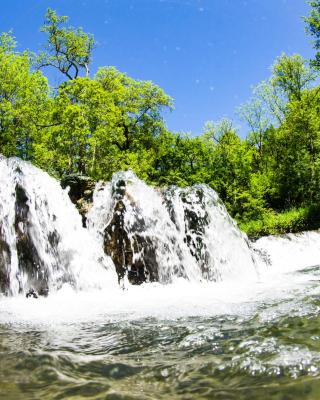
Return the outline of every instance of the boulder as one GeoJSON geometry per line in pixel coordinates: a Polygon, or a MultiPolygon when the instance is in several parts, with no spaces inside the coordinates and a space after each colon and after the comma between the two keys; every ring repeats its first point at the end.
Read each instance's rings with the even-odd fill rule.
{"type": "Polygon", "coordinates": [[[0,222],[0,293],[8,294],[10,285],[10,272],[8,268],[11,262],[11,253],[10,248],[6,241],[4,236],[3,229],[1,221],[0,222]]]}
{"type": "Polygon", "coordinates": [[[46,266],[38,253],[37,248],[31,233],[31,226],[29,218],[29,211],[28,198],[23,187],[17,184],[15,190],[16,194],[15,213],[15,220],[14,225],[16,233],[16,245],[19,267],[19,271],[24,272],[27,276],[29,285],[33,287],[41,295],[48,295],[48,281],[49,279],[46,266]]]}
{"type": "Polygon", "coordinates": [[[146,230],[146,222],[143,220],[141,211],[126,191],[126,181],[120,180],[115,183],[113,189],[114,205],[111,213],[112,217],[104,232],[104,252],[111,257],[115,265],[119,281],[126,276],[131,284],[140,284],[146,281],[152,282],[158,280],[158,264],[156,254],[156,243],[149,237],[145,234],[146,230]],[[127,225],[125,221],[127,211],[130,213],[131,223],[127,225]]]}
{"type": "Polygon", "coordinates": [[[96,183],[92,178],[83,175],[77,174],[71,174],[64,177],[61,181],[61,187],[64,189],[68,187],[70,188],[68,193],[71,200],[76,206],[79,212],[82,217],[82,221],[83,227],[86,227],[86,213],[90,210],[92,203],[93,198],[93,194],[96,183]]]}

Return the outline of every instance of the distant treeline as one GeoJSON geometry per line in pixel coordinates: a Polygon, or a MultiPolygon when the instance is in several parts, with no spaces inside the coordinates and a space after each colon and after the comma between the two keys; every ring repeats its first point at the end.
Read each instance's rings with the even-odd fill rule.
{"type": "Polygon", "coordinates": [[[310,1],[310,15],[305,18],[306,30],[314,38],[315,58],[306,62],[300,55],[280,55],[273,64],[270,78],[254,88],[252,98],[238,109],[238,114],[248,123],[248,136],[244,139],[240,139],[232,122],[226,119],[206,123],[203,133],[197,136],[168,131],[162,115],[163,109],[172,108],[173,100],[153,82],[136,80],[112,67],[103,67],[91,78],[90,69],[95,42],[93,36],[68,24],[68,17],[60,16],[52,9],[48,9],[41,29],[47,36],[45,50],[36,54],[26,51],[17,53],[15,39],[10,32],[0,35],[0,152],[7,156],[18,156],[33,163],[58,178],[71,173],[82,173],[97,179],[109,180],[115,171],[131,168],[141,178],[155,185],[189,185],[205,182],[217,191],[231,213],[251,235],[314,227],[320,203],[320,87],[317,82],[320,69],[320,0],[310,1]],[[43,72],[47,67],[60,72],[64,82],[57,88],[51,87],[43,72]],[[312,223],[307,215],[312,208],[312,223]],[[279,212],[282,219],[279,226],[279,212]]]}

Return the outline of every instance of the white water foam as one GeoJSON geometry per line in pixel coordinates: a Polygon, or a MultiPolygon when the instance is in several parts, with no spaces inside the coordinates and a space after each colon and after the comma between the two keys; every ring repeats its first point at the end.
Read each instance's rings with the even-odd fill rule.
{"type": "Polygon", "coordinates": [[[264,260],[266,264],[261,261],[263,266],[262,270],[266,269],[266,265],[276,273],[282,274],[287,271],[293,271],[309,267],[320,265],[320,232],[316,231],[312,231],[295,234],[289,234],[278,236],[269,236],[261,238],[251,246],[265,255],[264,260]]]}
{"type": "Polygon", "coordinates": [[[194,254],[198,254],[199,269],[203,270],[203,275],[206,280],[212,281],[240,280],[251,281],[257,279],[258,270],[246,235],[240,231],[235,222],[228,213],[224,205],[215,191],[206,185],[196,185],[190,188],[183,189],[175,187],[168,191],[166,195],[170,200],[172,204],[172,212],[178,231],[183,233],[184,241],[189,240],[189,247],[194,254]],[[195,227],[193,221],[194,218],[198,221],[195,227]]]}
{"type": "Polygon", "coordinates": [[[286,273],[320,264],[320,236],[318,232],[263,238],[253,244],[249,243],[245,235],[241,233],[214,191],[202,184],[188,189],[172,188],[166,192],[157,190],[147,185],[130,172],[115,174],[111,183],[97,185],[94,195],[94,204],[88,215],[88,231],[82,227],[80,216],[57,181],[44,172],[21,160],[0,158],[0,216],[2,235],[10,249],[10,260],[9,265],[11,294],[16,296],[21,288],[26,291],[28,287],[28,275],[20,270],[16,244],[15,219],[16,185],[21,185],[27,197],[29,233],[40,257],[48,271],[51,294],[47,299],[29,299],[19,296],[15,299],[2,299],[0,309],[3,316],[9,315],[11,310],[33,318],[37,315],[46,319],[81,318],[88,315],[117,315],[177,317],[181,315],[210,315],[225,311],[225,305],[237,308],[237,303],[244,305],[272,295],[280,297],[293,286],[309,281],[302,273],[288,279],[286,273]],[[115,187],[121,181],[125,181],[125,195],[123,199],[126,207],[125,224],[129,236],[134,234],[135,223],[140,219],[144,220],[144,235],[152,239],[156,247],[160,281],[172,285],[147,284],[122,291],[118,285],[113,263],[103,252],[103,233],[111,218],[116,197],[115,187]],[[53,233],[57,234],[58,240],[54,249],[48,245],[48,237],[53,233]],[[197,217],[198,229],[193,228],[191,215],[197,217]],[[259,260],[259,274],[254,259],[259,260]],[[257,255],[257,251],[265,256],[259,259],[257,255]],[[204,262],[208,270],[202,272],[204,262]],[[200,256],[194,256],[200,248],[200,256]],[[62,284],[62,290],[55,292],[62,284]],[[87,290],[87,294],[78,291],[87,290]]]}
{"type": "MultiPolygon", "coordinates": [[[[182,276],[191,281],[218,281],[238,279],[253,280],[257,278],[257,267],[247,238],[238,228],[227,212],[223,204],[214,190],[205,185],[197,185],[191,188],[183,189],[175,187],[162,191],[152,188],[136,177],[131,171],[114,174],[112,182],[107,184],[99,183],[94,193],[93,206],[87,216],[88,228],[102,245],[104,233],[113,215],[115,205],[117,200],[117,186],[123,182],[125,194],[122,198],[126,211],[124,215],[124,226],[129,238],[136,234],[137,225],[142,225],[139,221],[143,221],[143,237],[151,240],[156,249],[157,266],[159,274],[159,280],[163,283],[171,282],[177,277],[182,276]]],[[[137,258],[144,258],[143,252],[133,254],[137,258]]],[[[131,241],[132,252],[135,252],[132,239],[131,241]]]]}
{"type": "Polygon", "coordinates": [[[32,299],[26,299],[23,295],[12,298],[4,297],[0,300],[0,323],[25,323],[50,325],[89,322],[101,323],[128,320],[138,320],[150,317],[165,320],[176,320],[180,318],[199,317],[208,318],[223,315],[237,315],[244,319],[253,317],[259,311],[264,322],[286,315],[304,315],[308,310],[301,309],[300,299],[306,294],[307,288],[314,294],[319,294],[320,289],[314,287],[314,275],[298,274],[271,275],[265,276],[263,281],[251,282],[250,286],[244,282],[226,282],[190,283],[183,279],[177,280],[172,284],[164,285],[156,283],[131,286],[125,290],[118,288],[112,288],[108,290],[96,290],[84,292],[77,292],[68,285],[64,285],[62,289],[46,298],[32,299]],[[262,304],[269,304],[268,310],[264,313],[259,310],[262,304]]]}
{"type": "Polygon", "coordinates": [[[160,192],[149,186],[135,176],[131,171],[127,171],[114,174],[111,184],[98,184],[95,191],[93,205],[87,216],[88,227],[95,237],[100,237],[100,244],[105,229],[112,217],[115,203],[118,200],[116,191],[117,187],[121,182],[125,183],[125,194],[122,198],[126,211],[124,215],[124,223],[125,229],[131,243],[133,253],[135,258],[144,258],[143,249],[138,253],[134,251],[132,237],[137,233],[137,226],[143,226],[139,232],[142,236],[149,239],[155,247],[158,272],[160,282],[165,283],[172,282],[176,277],[183,276],[187,279],[193,281],[201,281],[201,273],[196,263],[183,239],[183,235],[177,230],[169,215],[160,192]]]}
{"type": "Polygon", "coordinates": [[[11,256],[7,268],[10,272],[10,290],[12,295],[17,295],[19,291],[25,291],[29,290],[28,273],[20,269],[17,251],[17,234],[15,228],[16,213],[15,208],[17,194],[15,190],[18,185],[22,188],[27,198],[26,205],[28,209],[26,224],[20,223],[18,227],[22,235],[29,234],[43,266],[34,266],[35,270],[44,267],[48,276],[50,290],[57,290],[62,282],[67,279],[79,290],[89,289],[94,287],[101,288],[116,284],[116,276],[111,259],[105,255],[100,247],[82,226],[80,216],[68,196],[67,191],[63,191],[57,181],[44,172],[28,163],[15,158],[8,159],[0,158],[0,219],[2,227],[2,236],[9,247],[11,256]],[[50,245],[50,236],[57,243],[50,245]]]}

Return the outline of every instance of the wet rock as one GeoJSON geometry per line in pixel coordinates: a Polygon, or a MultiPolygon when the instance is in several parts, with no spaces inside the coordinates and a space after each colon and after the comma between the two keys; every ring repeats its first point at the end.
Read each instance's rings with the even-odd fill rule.
{"type": "Polygon", "coordinates": [[[113,195],[115,200],[111,219],[104,231],[104,247],[105,253],[111,257],[115,265],[119,281],[126,276],[131,284],[140,284],[146,281],[158,281],[158,266],[156,254],[156,244],[145,234],[146,230],[146,224],[141,216],[142,214],[132,198],[126,192],[126,182],[123,180],[118,180],[113,188],[113,195]],[[130,212],[130,217],[132,220],[130,227],[125,222],[126,212],[130,212]]]}
{"type": "Polygon", "coordinates": [[[69,194],[70,198],[74,203],[78,200],[83,197],[89,197],[92,201],[92,196],[95,186],[95,181],[91,178],[83,175],[77,174],[71,174],[61,179],[61,185],[64,190],[66,187],[70,187],[69,194]]]}
{"type": "Polygon", "coordinates": [[[0,222],[0,293],[8,294],[10,286],[10,275],[9,266],[11,262],[11,253],[9,245],[6,243],[5,238],[3,232],[3,227],[1,221],[0,222]]]}
{"type": "Polygon", "coordinates": [[[69,196],[71,200],[76,206],[78,210],[82,217],[82,221],[83,227],[86,227],[86,214],[90,209],[92,204],[93,194],[94,189],[96,184],[94,180],[89,177],[83,175],[77,174],[71,174],[61,179],[61,185],[63,189],[69,186],[69,196]]]}
{"type": "Polygon", "coordinates": [[[32,288],[26,293],[26,298],[30,298],[30,297],[34,298],[38,298],[38,295],[36,291],[32,288]]]}
{"type": "Polygon", "coordinates": [[[48,292],[48,276],[45,264],[38,254],[37,247],[31,233],[31,227],[29,217],[29,211],[28,198],[23,187],[18,184],[16,185],[15,222],[14,226],[16,233],[16,245],[19,267],[19,271],[23,272],[27,277],[29,284],[36,289],[40,295],[46,295],[48,292]]]}

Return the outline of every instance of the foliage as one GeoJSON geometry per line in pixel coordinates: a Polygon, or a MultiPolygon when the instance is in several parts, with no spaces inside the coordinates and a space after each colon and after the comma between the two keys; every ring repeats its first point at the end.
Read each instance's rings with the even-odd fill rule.
{"type": "Polygon", "coordinates": [[[304,89],[308,88],[310,82],[315,81],[315,74],[305,63],[304,59],[300,55],[296,54],[292,56],[288,56],[284,53],[279,57],[278,57],[272,67],[272,75],[271,82],[273,86],[278,88],[283,91],[289,100],[300,100],[304,89]]]}
{"type": "Polygon", "coordinates": [[[14,38],[9,34],[3,34],[0,38],[0,146],[1,152],[5,155],[17,155],[24,159],[31,159],[33,152],[33,143],[36,139],[39,129],[45,118],[49,89],[47,81],[39,72],[31,71],[30,58],[27,52],[18,54],[14,52],[15,44],[14,38]]]}
{"type": "MultiPolygon", "coordinates": [[[[154,185],[174,185],[185,186],[203,182],[216,190],[232,215],[250,235],[257,236],[264,234],[292,231],[320,226],[319,212],[320,200],[320,87],[315,84],[316,75],[299,55],[290,56],[282,54],[271,67],[271,76],[253,89],[252,98],[237,110],[249,127],[246,139],[240,138],[232,122],[225,118],[217,122],[207,121],[202,134],[195,136],[185,133],[168,131],[163,118],[163,109],[172,109],[173,101],[163,90],[152,82],[134,79],[112,67],[101,67],[92,79],[88,74],[94,45],[93,36],[68,25],[68,18],[48,9],[42,29],[47,35],[47,50],[36,57],[27,52],[17,53],[14,38],[11,33],[0,34],[0,152],[8,156],[19,156],[34,163],[58,178],[73,173],[85,174],[95,179],[109,180],[115,171],[130,168],[141,178],[154,185]],[[55,67],[67,79],[55,90],[51,89],[45,76],[37,68],[46,66],[55,67]]],[[[319,35],[316,26],[320,2],[311,2],[313,10],[308,21],[312,34],[319,35]]]]}
{"type": "Polygon", "coordinates": [[[86,33],[80,28],[75,28],[65,25],[68,21],[68,16],[58,16],[55,11],[49,7],[45,16],[45,22],[40,31],[48,33],[48,38],[46,51],[39,54],[36,60],[38,67],[50,66],[56,68],[70,80],[77,78],[82,70],[85,70],[87,76],[89,76],[89,68],[91,61],[93,48],[95,43],[92,35],[86,33]]]}
{"type": "Polygon", "coordinates": [[[311,61],[311,65],[317,69],[320,69],[320,0],[311,0],[313,1],[309,1],[310,7],[311,5],[311,10],[309,16],[305,18],[305,20],[307,24],[307,31],[310,35],[314,37],[314,47],[316,51],[315,59],[311,61]]]}
{"type": "Polygon", "coordinates": [[[42,131],[41,146],[36,148],[36,163],[40,166],[50,170],[54,175],[59,176],[74,172],[88,174],[97,179],[109,179],[114,171],[131,167],[146,177],[146,171],[152,167],[152,153],[156,150],[158,140],[165,129],[161,114],[161,108],[171,106],[171,100],[160,88],[151,82],[135,80],[113,68],[104,68],[99,70],[94,79],[83,77],[68,81],[61,85],[51,104],[50,122],[47,128],[42,131]],[[47,153],[43,151],[43,143],[47,149],[47,153]]]}
{"type": "Polygon", "coordinates": [[[307,230],[318,229],[320,225],[320,208],[319,204],[312,204],[304,207],[293,208],[280,213],[276,213],[273,211],[266,212],[261,215],[259,219],[242,222],[239,226],[243,231],[247,233],[250,238],[256,239],[262,236],[271,235],[302,232],[300,231],[307,230]]]}

